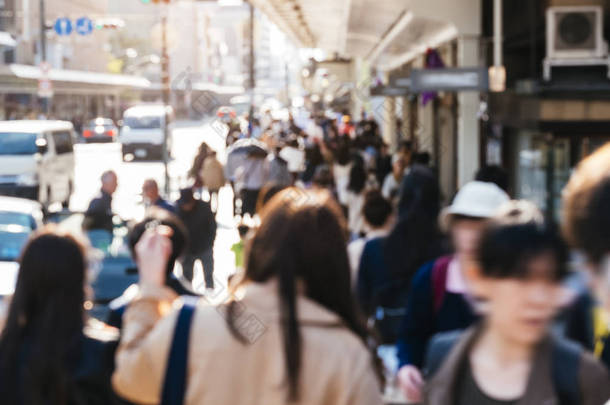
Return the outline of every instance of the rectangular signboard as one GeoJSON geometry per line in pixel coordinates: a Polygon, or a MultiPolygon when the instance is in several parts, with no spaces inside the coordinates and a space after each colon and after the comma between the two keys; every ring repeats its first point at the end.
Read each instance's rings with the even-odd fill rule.
{"type": "Polygon", "coordinates": [[[412,85],[412,81],[411,77],[391,77],[390,80],[391,85],[395,87],[405,88],[410,89],[412,85]]]}
{"type": "Polygon", "coordinates": [[[411,73],[411,91],[417,93],[439,91],[488,91],[489,85],[488,69],[484,67],[476,67],[472,68],[446,68],[424,69],[413,69],[411,73]]]}
{"type": "Polygon", "coordinates": [[[370,96],[385,96],[390,97],[407,96],[409,93],[408,89],[404,88],[388,86],[378,86],[370,88],[370,96]]]}

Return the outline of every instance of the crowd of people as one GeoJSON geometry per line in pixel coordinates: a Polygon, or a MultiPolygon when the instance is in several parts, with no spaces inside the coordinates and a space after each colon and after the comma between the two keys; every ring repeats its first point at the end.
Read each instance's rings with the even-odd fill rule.
{"type": "MultiPolygon", "coordinates": [[[[158,403],[163,404],[382,404],[388,387],[396,387],[408,402],[434,405],[513,404],[605,405],[610,396],[610,144],[581,161],[564,191],[562,221],[559,226],[528,201],[511,199],[506,173],[499,167],[483,167],[453,196],[443,196],[429,155],[410,140],[402,140],[391,155],[375,121],[364,114],[359,122],[316,117],[302,130],[292,119],[284,123],[261,117],[256,137],[236,136],[227,154],[242,152],[240,160],[227,158],[225,167],[207,144],[201,145],[189,174],[193,181],[174,204],[162,199],[155,180],[145,180],[141,192],[149,209],[145,219],[130,229],[129,245],[139,273],[139,282],[110,304],[111,312],[106,323],[88,319],[85,313],[89,279],[86,244],[73,235],[48,226],[34,235],[23,250],[16,289],[11,301],[0,338],[0,396],[12,404],[158,403]],[[214,306],[192,286],[194,262],[202,262],[206,289],[214,289],[214,244],[219,191],[228,183],[232,186],[240,240],[233,247],[237,271],[230,279],[231,299],[214,306]],[[394,359],[394,370],[379,357],[380,347],[394,359]],[[210,202],[196,198],[201,187],[209,190],[210,202]],[[182,263],[182,275],[173,272],[176,261],[182,263]],[[245,216],[258,218],[246,224],[245,216]]],[[[111,197],[117,186],[117,175],[110,171],[103,174],[101,194],[88,206],[84,224],[88,229],[112,227],[111,197]]]]}

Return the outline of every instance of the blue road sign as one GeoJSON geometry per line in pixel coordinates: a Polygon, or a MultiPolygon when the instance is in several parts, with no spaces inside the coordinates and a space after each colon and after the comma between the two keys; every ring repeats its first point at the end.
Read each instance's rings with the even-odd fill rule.
{"type": "Polygon", "coordinates": [[[58,35],[69,35],[72,31],[72,24],[70,19],[63,17],[57,19],[54,25],[54,29],[58,35]]]}
{"type": "Polygon", "coordinates": [[[76,25],[75,30],[78,34],[82,35],[86,35],[90,34],[93,30],[93,25],[92,20],[86,17],[81,17],[76,20],[76,25]]]}

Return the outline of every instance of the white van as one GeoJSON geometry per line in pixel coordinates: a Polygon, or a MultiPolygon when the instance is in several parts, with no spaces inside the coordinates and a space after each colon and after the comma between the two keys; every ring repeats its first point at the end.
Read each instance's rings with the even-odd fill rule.
{"type": "MultiPolygon", "coordinates": [[[[122,145],[122,151],[124,159],[129,154],[133,158],[141,159],[146,158],[162,159],[163,149],[164,127],[166,119],[171,119],[172,113],[171,107],[158,104],[144,104],[129,108],[124,112],[122,125],[119,138],[122,145]]],[[[171,131],[169,131],[168,138],[168,151],[171,151],[171,131]]]]}
{"type": "Polygon", "coordinates": [[[19,121],[0,121],[0,195],[17,196],[39,201],[47,209],[51,203],[61,202],[63,206],[67,207],[74,188],[75,161],[73,148],[75,137],[73,126],[70,122],[45,120],[21,120],[19,121]]]}

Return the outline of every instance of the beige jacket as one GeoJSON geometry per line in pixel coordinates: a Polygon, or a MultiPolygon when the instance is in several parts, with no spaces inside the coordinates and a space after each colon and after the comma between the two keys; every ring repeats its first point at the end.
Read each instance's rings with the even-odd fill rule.
{"type": "MultiPolygon", "coordinates": [[[[247,286],[237,324],[250,343],[242,344],[233,337],[227,328],[223,311],[200,300],[193,318],[189,348],[187,390],[184,404],[237,405],[262,405],[285,404],[287,396],[286,378],[276,288],[274,283],[254,284],[247,286]]],[[[298,297],[297,304],[303,341],[299,404],[358,405],[382,404],[379,384],[375,374],[371,357],[362,342],[352,333],[339,324],[339,317],[305,297],[298,297]]],[[[155,404],[159,402],[169,349],[177,316],[176,309],[163,318],[162,313],[167,310],[173,295],[169,289],[144,286],[138,298],[132,302],[124,317],[123,334],[116,358],[116,370],[113,376],[113,384],[116,391],[127,399],[139,403],[155,404]]]]}
{"type": "Polygon", "coordinates": [[[217,190],[224,186],[225,182],[224,171],[222,164],[214,157],[209,157],[205,159],[200,175],[204,186],[211,190],[217,190]]]}

